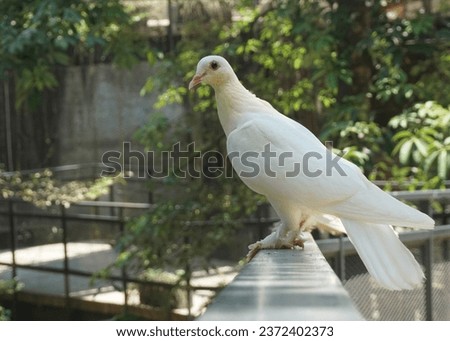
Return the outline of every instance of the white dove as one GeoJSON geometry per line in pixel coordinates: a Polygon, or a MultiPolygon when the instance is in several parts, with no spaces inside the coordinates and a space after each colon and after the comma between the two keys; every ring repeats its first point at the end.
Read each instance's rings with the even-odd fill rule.
{"type": "Polygon", "coordinates": [[[252,250],[288,247],[302,244],[298,233],[312,225],[325,224],[335,218],[334,225],[342,225],[369,272],[383,286],[392,290],[411,289],[422,283],[424,276],[420,266],[411,253],[401,242],[391,225],[430,229],[435,225],[430,217],[399,201],[372,184],[354,164],[333,154],[307,129],[297,122],[280,113],[267,102],[256,97],[241,84],[229,63],[221,56],[212,55],[202,58],[197,65],[196,73],[189,84],[189,90],[201,83],[214,87],[219,119],[227,137],[227,152],[235,171],[246,185],[256,192],[265,195],[279,216],[281,223],[275,231],[262,240],[248,247],[252,250]]]}

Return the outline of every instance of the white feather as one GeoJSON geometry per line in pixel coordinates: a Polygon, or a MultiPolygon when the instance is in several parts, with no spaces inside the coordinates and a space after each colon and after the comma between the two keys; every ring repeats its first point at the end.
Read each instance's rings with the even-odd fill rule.
{"type": "Polygon", "coordinates": [[[421,268],[411,253],[401,242],[392,227],[387,225],[373,224],[344,219],[342,220],[350,240],[354,245],[361,259],[372,276],[384,287],[396,290],[405,289],[412,289],[422,283],[424,276],[421,268]]]}

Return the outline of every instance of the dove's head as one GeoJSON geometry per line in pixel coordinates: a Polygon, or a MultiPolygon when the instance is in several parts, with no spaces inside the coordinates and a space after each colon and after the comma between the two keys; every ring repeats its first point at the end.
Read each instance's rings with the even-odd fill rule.
{"type": "Polygon", "coordinates": [[[207,84],[211,86],[216,89],[221,86],[225,84],[231,80],[237,79],[237,78],[233,70],[227,60],[220,56],[215,55],[211,55],[205,57],[200,60],[197,66],[196,73],[193,78],[189,84],[189,88],[190,90],[194,88],[201,83],[207,84]]]}

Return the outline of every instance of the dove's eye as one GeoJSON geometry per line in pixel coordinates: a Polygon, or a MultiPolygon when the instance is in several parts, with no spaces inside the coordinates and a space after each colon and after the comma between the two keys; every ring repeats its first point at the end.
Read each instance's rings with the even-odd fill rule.
{"type": "Polygon", "coordinates": [[[214,61],[213,60],[210,64],[210,65],[213,70],[217,70],[219,67],[219,66],[218,62],[214,61]]]}

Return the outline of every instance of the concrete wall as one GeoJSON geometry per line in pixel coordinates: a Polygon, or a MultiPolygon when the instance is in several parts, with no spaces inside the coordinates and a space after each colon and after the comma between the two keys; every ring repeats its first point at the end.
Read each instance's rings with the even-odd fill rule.
{"type": "MultiPolygon", "coordinates": [[[[153,110],[152,107],[157,97],[156,93],[140,97],[140,91],[146,80],[153,72],[146,62],[142,62],[130,70],[123,70],[108,64],[100,64],[89,66],[68,67],[64,79],[61,90],[62,95],[59,120],[58,155],[59,165],[92,162],[101,162],[101,157],[104,152],[110,150],[122,150],[122,142],[131,140],[133,149],[138,149],[138,145],[132,140],[132,136],[138,128],[147,122],[149,116],[153,110]]],[[[175,118],[182,113],[181,107],[173,106],[165,109],[168,116],[175,118]]]]}
{"type": "MultiPolygon", "coordinates": [[[[57,156],[55,158],[58,165],[64,165],[84,163],[101,163],[103,153],[112,150],[123,151],[123,142],[131,141],[131,150],[144,150],[132,137],[137,129],[146,123],[154,110],[153,105],[158,97],[158,91],[142,97],[139,92],[153,71],[147,63],[143,62],[138,64],[131,70],[123,70],[108,64],[68,67],[65,71],[60,91],[61,97],[58,102],[60,110],[58,117],[58,137],[56,143],[57,156]]],[[[146,202],[156,199],[154,194],[150,194],[147,188],[145,179],[127,179],[127,185],[114,185],[114,201],[146,202]]],[[[182,113],[182,107],[178,105],[166,106],[163,111],[168,118],[175,121],[182,113]]],[[[80,176],[86,176],[86,170],[92,176],[99,176],[100,170],[94,167],[88,167],[68,177],[76,178],[80,176]]]]}

